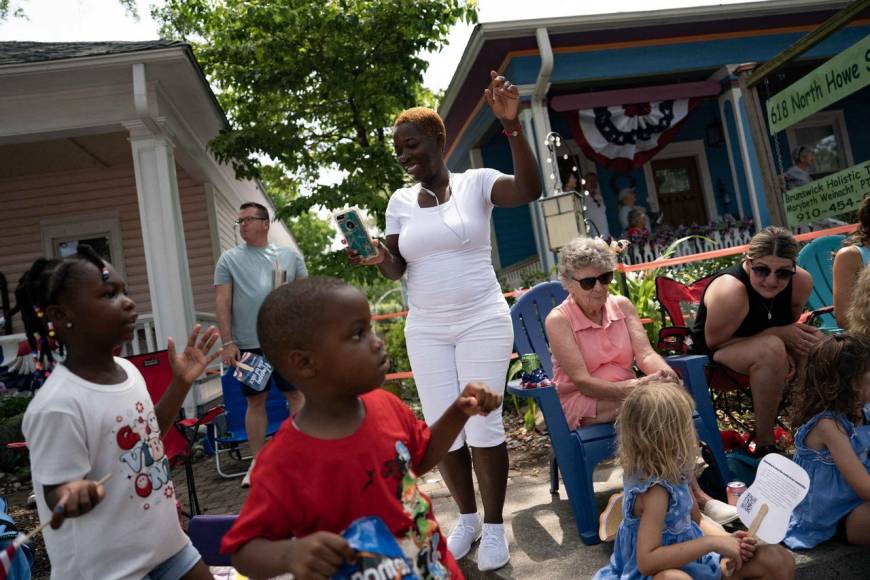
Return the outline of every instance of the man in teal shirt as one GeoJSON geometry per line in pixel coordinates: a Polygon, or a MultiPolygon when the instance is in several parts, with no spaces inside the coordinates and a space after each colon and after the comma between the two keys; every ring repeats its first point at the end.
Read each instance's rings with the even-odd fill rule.
{"type": "MultiPolygon", "coordinates": [[[[262,204],[248,202],[241,205],[237,223],[244,243],[225,252],[217,262],[214,279],[216,291],[216,314],[223,345],[222,359],[225,365],[232,365],[241,358],[242,351],[262,355],[256,330],[256,322],[259,309],[268,294],[278,285],[307,276],[307,270],[301,256],[292,247],[280,247],[268,242],[270,222],[268,211],[262,204]]],[[[243,487],[250,486],[250,475],[257,455],[264,444],[267,426],[266,401],[271,382],[264,391],[257,391],[243,384],[241,388],[248,402],[245,423],[249,443],[254,459],[242,482],[243,487]]],[[[301,393],[275,372],[273,376],[275,385],[286,397],[292,413],[298,411],[304,400],[301,393]]]]}

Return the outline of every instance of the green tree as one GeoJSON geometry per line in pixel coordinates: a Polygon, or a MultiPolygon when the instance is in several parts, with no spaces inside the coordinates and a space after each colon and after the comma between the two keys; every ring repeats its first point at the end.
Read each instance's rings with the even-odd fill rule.
{"type": "Polygon", "coordinates": [[[192,42],[196,54],[229,117],[231,127],[213,140],[210,147],[220,160],[231,163],[240,177],[263,177],[263,158],[304,184],[308,194],[289,198],[280,215],[303,216],[314,206],[335,210],[352,204],[367,208],[382,227],[388,195],[403,183],[403,174],[395,159],[389,132],[393,119],[403,108],[433,101],[422,86],[422,76],[427,66],[420,54],[442,48],[452,24],[461,20],[472,22],[476,20],[476,0],[167,0],[163,8],[154,9],[154,17],[163,23],[163,34],[192,42]],[[342,176],[337,184],[318,183],[323,170],[331,170],[342,176]]]}

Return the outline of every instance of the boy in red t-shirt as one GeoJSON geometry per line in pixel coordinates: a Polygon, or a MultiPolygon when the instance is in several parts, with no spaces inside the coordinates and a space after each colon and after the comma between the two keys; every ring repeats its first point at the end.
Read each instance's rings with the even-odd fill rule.
{"type": "Polygon", "coordinates": [[[463,578],[434,517],[430,499],[416,487],[416,476],[433,468],[444,456],[470,416],[497,410],[502,398],[479,383],[471,383],[431,429],[393,395],[379,388],[390,365],[381,339],[373,332],[368,302],[361,291],[335,278],[314,277],[295,281],[273,291],[262,304],[256,325],[263,352],[277,370],[305,394],[305,404],[293,420],[287,421],[260,454],[252,473],[252,487],[237,521],[222,541],[222,552],[233,554],[233,565],[246,576],[271,577],[291,572],[298,578],[329,577],[345,562],[354,560],[354,552],[339,533],[358,517],[377,516],[383,519],[413,563],[419,578],[463,578]]]}

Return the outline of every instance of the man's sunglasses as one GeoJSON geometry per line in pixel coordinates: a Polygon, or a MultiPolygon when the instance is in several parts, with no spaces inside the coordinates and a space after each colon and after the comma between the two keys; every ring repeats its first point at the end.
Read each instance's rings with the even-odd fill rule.
{"type": "Polygon", "coordinates": [[[573,280],[579,284],[582,289],[588,291],[594,288],[596,281],[600,283],[602,286],[607,287],[612,281],[614,277],[614,271],[609,271],[596,276],[579,279],[571,277],[573,280]]]}
{"type": "Polygon", "coordinates": [[[769,277],[772,272],[777,280],[782,281],[790,280],[796,273],[794,269],[779,269],[772,271],[767,265],[761,265],[755,266],[751,266],[751,271],[760,278],[765,279],[769,277]]]}
{"type": "Polygon", "coordinates": [[[267,220],[270,218],[258,217],[247,217],[243,218],[239,218],[233,222],[237,225],[244,225],[251,222],[256,221],[260,221],[267,220]]]}

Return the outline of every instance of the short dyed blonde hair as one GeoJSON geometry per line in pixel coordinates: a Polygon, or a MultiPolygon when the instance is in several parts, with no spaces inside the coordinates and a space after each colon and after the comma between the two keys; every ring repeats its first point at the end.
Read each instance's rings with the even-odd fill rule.
{"type": "Polygon", "coordinates": [[[559,253],[558,266],[559,278],[566,287],[572,280],[573,274],[578,270],[588,267],[594,267],[603,271],[615,270],[616,258],[609,245],[600,238],[590,238],[579,236],[561,249],[559,253]]]}
{"type": "Polygon", "coordinates": [[[642,478],[657,478],[676,483],[684,481],[688,478],[697,455],[698,444],[693,421],[694,402],[684,388],[674,383],[661,381],[651,383],[635,388],[625,400],[616,423],[618,438],[618,459],[627,475],[642,478]]]}
{"type": "Polygon", "coordinates": [[[852,300],[848,312],[849,330],[856,333],[870,335],[870,267],[865,267],[860,273],[852,294],[852,300]]]}
{"type": "Polygon", "coordinates": [[[424,107],[413,107],[404,111],[398,115],[393,124],[394,128],[406,123],[410,123],[414,125],[424,134],[435,139],[439,134],[446,139],[446,129],[443,121],[436,111],[432,109],[424,107]]]}

